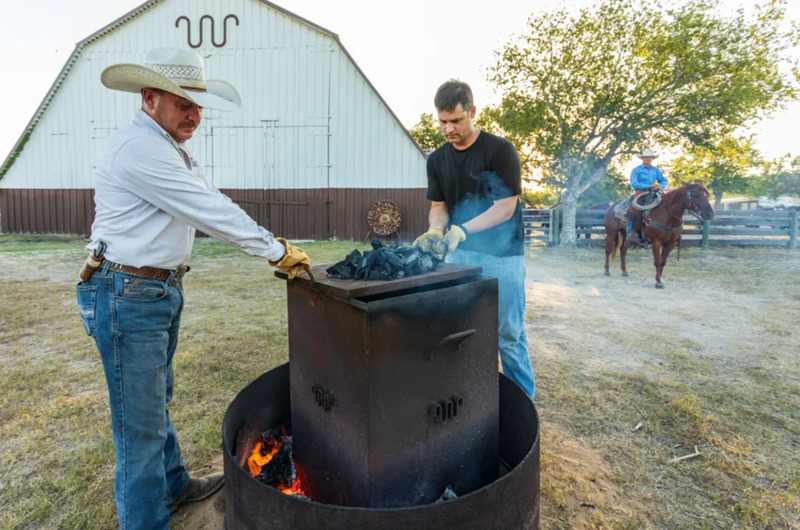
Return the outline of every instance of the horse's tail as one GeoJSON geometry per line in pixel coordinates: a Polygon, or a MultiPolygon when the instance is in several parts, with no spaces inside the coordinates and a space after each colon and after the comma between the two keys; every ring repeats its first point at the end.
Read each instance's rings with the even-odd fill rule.
{"type": "Polygon", "coordinates": [[[613,247],[611,252],[610,259],[612,263],[614,262],[617,254],[619,252],[623,242],[622,231],[618,230],[615,236],[615,243],[613,247]]]}

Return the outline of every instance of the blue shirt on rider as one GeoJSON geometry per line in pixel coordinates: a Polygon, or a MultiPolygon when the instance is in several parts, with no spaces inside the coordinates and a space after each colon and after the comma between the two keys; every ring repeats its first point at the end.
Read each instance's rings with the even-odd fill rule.
{"type": "Polygon", "coordinates": [[[636,190],[644,190],[649,189],[654,182],[658,181],[662,189],[666,189],[668,184],[665,178],[659,168],[654,166],[646,167],[644,163],[633,169],[630,178],[631,187],[636,190]]]}

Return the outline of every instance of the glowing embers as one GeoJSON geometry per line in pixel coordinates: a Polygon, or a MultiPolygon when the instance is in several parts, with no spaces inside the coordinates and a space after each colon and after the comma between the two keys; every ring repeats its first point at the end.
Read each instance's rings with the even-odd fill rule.
{"type": "Polygon", "coordinates": [[[292,456],[292,438],[290,429],[284,426],[263,431],[246,461],[246,467],[252,477],[256,478],[261,482],[273,487],[286,494],[306,496],[297,477],[296,468],[292,456]]]}

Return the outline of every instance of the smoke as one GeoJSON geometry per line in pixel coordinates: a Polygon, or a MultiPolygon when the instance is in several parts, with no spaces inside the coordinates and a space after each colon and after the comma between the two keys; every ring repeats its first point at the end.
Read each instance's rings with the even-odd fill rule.
{"type": "MultiPolygon", "coordinates": [[[[472,191],[468,192],[459,203],[454,206],[450,213],[451,224],[463,224],[481,214],[490,208],[496,200],[504,199],[516,195],[495,171],[485,171],[476,175],[471,173],[470,177],[475,181],[472,191]]],[[[514,226],[509,226],[509,223],[520,222],[514,216],[507,222],[490,229],[470,235],[468,239],[468,247],[473,250],[495,254],[511,248],[522,236],[521,230],[514,226]]]]}

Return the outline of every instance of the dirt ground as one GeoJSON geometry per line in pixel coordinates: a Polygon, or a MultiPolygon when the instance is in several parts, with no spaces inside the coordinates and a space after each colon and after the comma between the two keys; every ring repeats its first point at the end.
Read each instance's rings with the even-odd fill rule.
{"type": "MultiPolygon", "coordinates": [[[[692,502],[679,491],[721,487],[726,479],[733,491],[749,489],[750,485],[734,482],[745,477],[734,472],[723,481],[702,468],[711,460],[758,460],[756,445],[771,445],[763,451],[781,453],[778,466],[799,461],[796,421],[788,430],[794,434],[791,443],[781,447],[744,428],[734,435],[737,408],[747,409],[748,395],[763,392],[750,374],[769,380],[769,374],[782,374],[787,379],[777,386],[790,391],[794,411],[786,411],[776,404],[768,409],[778,417],[796,417],[798,348],[792,339],[800,313],[799,292],[791,278],[800,270],[797,252],[729,248],[708,250],[684,249],[681,258],[673,252],[664,271],[665,290],[656,289],[651,252],[637,249],[628,254],[629,277],[622,278],[618,261],[611,266],[611,277],[602,276],[603,249],[597,248],[532,254],[528,269],[528,310],[533,361],[538,374],[537,404],[542,419],[542,528],[736,528],[798,528],[799,520],[781,520],[764,515],[735,522],[711,502],[692,502]],[[674,445],[667,444],[669,424],[658,412],[659,402],[638,401],[635,392],[626,397],[625,379],[674,387],[681,398],[695,399],[699,437],[693,441],[681,430],[674,445]],[[566,413],[549,401],[558,394],[548,386],[547,368],[559,373],[566,365],[587,380],[601,380],[592,389],[599,400],[615,401],[622,406],[588,400],[599,412],[591,420],[601,425],[574,427],[580,416],[579,406],[566,413]],[[689,477],[652,461],[654,449],[666,448],[669,458],[693,453],[699,438],[704,456],[684,466],[693,466],[689,477]],[[738,455],[726,445],[733,439],[741,441],[752,453],[738,455]],[[653,439],[651,447],[640,447],[642,432],[653,439]],[[613,391],[603,391],[603,378],[613,379],[613,391]],[[636,486],[629,483],[626,474],[643,478],[636,486]],[[673,498],[659,498],[663,490],[676,490],[673,498]],[[653,476],[657,473],[674,476],[672,483],[653,476]],[[566,498],[548,494],[548,489],[563,492],[566,498]],[[729,393],[734,396],[730,405],[723,400],[729,393]],[[683,508],[669,504],[688,501],[683,508]]],[[[723,497],[730,494],[718,490],[708,496],[723,497]]],[[[696,419],[690,414],[684,420],[688,424],[696,419]]],[[[761,470],[752,473],[763,478],[761,470]]]]}

